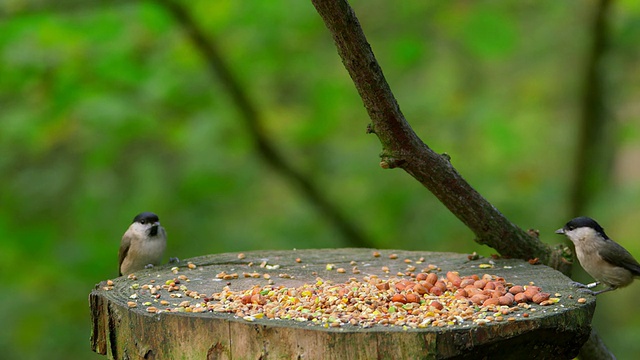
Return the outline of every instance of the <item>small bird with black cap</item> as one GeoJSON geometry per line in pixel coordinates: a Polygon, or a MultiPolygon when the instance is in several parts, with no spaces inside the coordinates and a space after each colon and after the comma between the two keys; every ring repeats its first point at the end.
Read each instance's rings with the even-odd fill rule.
{"type": "Polygon", "coordinates": [[[633,282],[634,278],[640,276],[640,265],[627,250],[607,236],[604,230],[595,220],[585,216],[572,219],[562,228],[554,232],[565,235],[575,246],[576,255],[583,269],[597,281],[590,284],[573,283],[594,295],[624,287],[633,282]],[[603,283],[608,288],[598,291],[586,290],[603,283]]]}
{"type": "Polygon", "coordinates": [[[134,218],[132,223],[122,237],[119,253],[119,275],[127,274],[160,264],[165,252],[167,236],[165,230],[161,225],[158,216],[151,212],[144,212],[139,214],[134,218]]]}

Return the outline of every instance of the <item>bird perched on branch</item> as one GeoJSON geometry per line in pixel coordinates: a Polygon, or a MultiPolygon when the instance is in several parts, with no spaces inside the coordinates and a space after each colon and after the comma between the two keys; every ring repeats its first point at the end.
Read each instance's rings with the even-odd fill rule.
{"type": "Polygon", "coordinates": [[[132,223],[122,237],[119,253],[119,275],[128,274],[132,272],[157,265],[161,263],[166,247],[166,234],[165,229],[161,226],[157,215],[150,212],[144,212],[139,214],[134,218],[132,223]]]}
{"type": "Polygon", "coordinates": [[[608,237],[601,226],[594,220],[588,217],[577,217],[568,222],[563,228],[556,230],[556,234],[563,234],[574,243],[577,257],[583,269],[597,281],[586,285],[576,282],[572,284],[589,290],[601,283],[608,287],[599,291],[585,290],[595,295],[629,285],[635,277],[640,276],[640,265],[626,249],[608,237]]]}

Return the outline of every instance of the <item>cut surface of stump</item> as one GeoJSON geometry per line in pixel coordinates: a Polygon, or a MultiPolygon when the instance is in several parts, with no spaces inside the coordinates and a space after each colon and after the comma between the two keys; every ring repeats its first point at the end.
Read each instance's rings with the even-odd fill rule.
{"type": "Polygon", "coordinates": [[[501,358],[572,359],[588,337],[596,297],[582,293],[570,285],[570,279],[551,268],[514,259],[471,259],[465,254],[394,250],[359,249],[319,249],[215,254],[189,259],[176,264],[148,269],[98,284],[89,296],[92,323],[91,346],[95,352],[117,359],[461,359],[501,358]],[[510,285],[537,286],[552,297],[543,306],[533,303],[496,307],[489,311],[480,305],[471,304],[468,311],[476,311],[473,319],[451,316],[436,320],[432,313],[454,311],[445,305],[442,310],[430,307],[433,299],[445,304],[455,296],[451,291],[439,296],[423,294],[419,303],[392,302],[390,297],[399,281],[417,282],[415,276],[422,272],[434,273],[446,283],[449,271],[458,273],[460,277],[488,274],[510,285]],[[302,307],[295,299],[310,295],[317,284],[328,284],[347,289],[330,299],[346,312],[350,304],[359,308],[379,306],[382,310],[368,315],[381,321],[372,322],[364,317],[349,317],[337,313],[323,314],[321,309],[313,309],[295,318],[268,318],[302,307]],[[352,299],[349,289],[359,283],[387,282],[391,283],[391,289],[376,301],[352,299]],[[260,313],[261,305],[268,306],[268,289],[290,293],[290,301],[276,304],[277,313],[260,313]],[[246,295],[244,303],[236,301],[233,313],[217,312],[230,305],[230,300],[220,299],[220,293],[232,294],[246,295]],[[265,294],[262,298],[250,298],[252,294],[265,294]],[[412,320],[414,315],[419,316],[419,323],[412,320]],[[309,288],[309,294],[299,294],[309,288]]]}

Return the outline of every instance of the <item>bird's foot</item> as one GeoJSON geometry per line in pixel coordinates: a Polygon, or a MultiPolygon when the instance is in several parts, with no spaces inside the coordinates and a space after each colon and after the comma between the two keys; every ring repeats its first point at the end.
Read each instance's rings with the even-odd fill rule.
{"type": "Polygon", "coordinates": [[[570,284],[573,286],[585,289],[590,289],[598,285],[599,284],[598,282],[594,282],[589,284],[583,284],[579,282],[572,281],[570,284]]]}
{"type": "Polygon", "coordinates": [[[578,292],[594,296],[598,294],[600,292],[596,292],[591,290],[587,288],[581,288],[577,290],[578,292]]]}
{"type": "Polygon", "coordinates": [[[594,296],[605,292],[611,291],[616,289],[616,287],[608,287],[608,288],[601,290],[593,292],[592,292],[594,296]]]}
{"type": "Polygon", "coordinates": [[[145,267],[145,269],[150,269],[154,267],[154,265],[152,264],[147,264],[145,267]]]}
{"type": "Polygon", "coordinates": [[[180,261],[180,259],[176,257],[170,257],[169,259],[169,263],[179,263],[180,261]]]}
{"type": "Polygon", "coordinates": [[[578,287],[579,287],[578,292],[584,293],[595,296],[602,293],[614,290],[616,289],[616,287],[612,287],[610,286],[602,290],[597,291],[589,290],[592,288],[600,284],[599,282],[595,282],[588,284],[582,284],[578,282],[571,282],[571,285],[578,287]]]}

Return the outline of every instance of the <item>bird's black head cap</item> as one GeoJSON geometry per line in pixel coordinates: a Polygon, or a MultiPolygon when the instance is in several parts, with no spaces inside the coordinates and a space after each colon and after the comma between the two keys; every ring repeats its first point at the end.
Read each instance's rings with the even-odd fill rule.
{"type": "Polygon", "coordinates": [[[158,216],[154,213],[150,212],[143,212],[139,214],[133,219],[133,222],[138,222],[142,224],[150,223],[152,224],[159,221],[159,220],[158,216]]]}
{"type": "Polygon", "coordinates": [[[591,228],[593,229],[606,239],[609,239],[605,233],[603,228],[594,220],[588,217],[582,216],[581,217],[577,217],[573,219],[566,223],[564,227],[565,230],[570,231],[578,228],[585,227],[591,228]]]}

